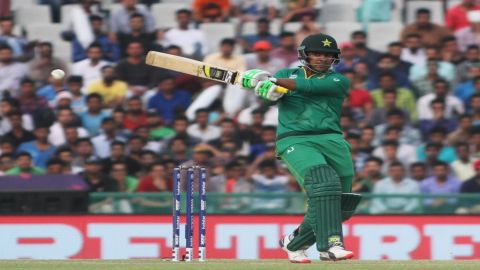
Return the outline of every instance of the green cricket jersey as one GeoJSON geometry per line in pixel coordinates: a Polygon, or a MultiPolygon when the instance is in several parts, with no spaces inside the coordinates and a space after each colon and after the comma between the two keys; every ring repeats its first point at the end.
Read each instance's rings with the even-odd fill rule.
{"type": "Polygon", "coordinates": [[[340,123],[343,99],[347,97],[349,89],[349,80],[341,74],[332,71],[328,71],[324,73],[318,73],[307,78],[305,69],[301,66],[300,68],[286,69],[279,70],[274,77],[279,78],[287,78],[296,80],[296,88],[281,98],[278,102],[279,114],[278,118],[279,122],[277,130],[277,140],[290,136],[303,135],[330,134],[333,133],[342,134],[340,123]]]}

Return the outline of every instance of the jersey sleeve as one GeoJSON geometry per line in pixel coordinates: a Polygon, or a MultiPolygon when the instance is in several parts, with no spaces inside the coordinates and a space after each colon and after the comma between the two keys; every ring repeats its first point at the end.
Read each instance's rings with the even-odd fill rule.
{"type": "Polygon", "coordinates": [[[329,76],[323,77],[313,77],[309,79],[297,78],[296,81],[296,91],[302,94],[313,95],[339,96],[344,96],[348,94],[350,84],[347,78],[339,74],[334,74],[329,76]]]}
{"type": "Polygon", "coordinates": [[[290,74],[289,69],[282,69],[278,71],[274,74],[274,76],[273,77],[277,78],[281,78],[281,79],[285,78],[289,78],[290,74]]]}

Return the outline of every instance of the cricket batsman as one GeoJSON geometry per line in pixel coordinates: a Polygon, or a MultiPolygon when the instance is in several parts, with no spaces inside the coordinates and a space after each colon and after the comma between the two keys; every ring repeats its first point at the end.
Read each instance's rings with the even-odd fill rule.
{"type": "Polygon", "coordinates": [[[281,69],[273,76],[267,72],[259,69],[248,70],[241,75],[242,88],[254,90],[256,95],[269,102],[278,104],[279,111],[276,147],[277,154],[286,164],[288,168],[305,191],[308,198],[308,207],[303,221],[295,231],[280,240],[280,245],[287,253],[290,261],[294,263],[311,263],[305,251],[315,243],[321,260],[341,260],[350,259],[355,255],[346,249],[343,242],[342,223],[351,217],[361,199],[360,195],[351,193],[351,187],[354,170],[348,142],[343,138],[340,122],[343,100],[348,96],[349,82],[347,78],[333,70],[332,66],[338,62],[340,51],[334,38],[324,34],[315,34],[305,38],[298,49],[299,56],[302,66],[290,69],[281,69]],[[285,94],[276,91],[278,85],[287,88],[289,92],[285,94]]]}

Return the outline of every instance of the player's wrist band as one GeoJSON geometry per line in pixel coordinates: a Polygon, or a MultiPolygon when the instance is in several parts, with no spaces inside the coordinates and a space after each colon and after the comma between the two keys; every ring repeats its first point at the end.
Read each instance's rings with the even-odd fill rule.
{"type": "Polygon", "coordinates": [[[269,77],[269,81],[274,82],[272,83],[277,83],[277,78],[273,77],[269,77]]]}

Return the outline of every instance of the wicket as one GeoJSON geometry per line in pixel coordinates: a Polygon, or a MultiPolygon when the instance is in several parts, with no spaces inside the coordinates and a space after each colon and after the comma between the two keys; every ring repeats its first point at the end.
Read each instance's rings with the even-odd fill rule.
{"type": "Polygon", "coordinates": [[[181,166],[174,169],[173,176],[173,212],[172,210],[173,222],[172,261],[180,261],[180,236],[181,196],[181,189],[182,171],[186,172],[186,219],[185,232],[186,246],[185,261],[189,262],[193,260],[193,249],[194,227],[193,221],[194,209],[194,187],[195,175],[198,175],[198,197],[199,201],[198,214],[198,251],[199,261],[205,261],[206,257],[206,169],[200,166],[186,167],[181,166]]]}

